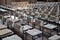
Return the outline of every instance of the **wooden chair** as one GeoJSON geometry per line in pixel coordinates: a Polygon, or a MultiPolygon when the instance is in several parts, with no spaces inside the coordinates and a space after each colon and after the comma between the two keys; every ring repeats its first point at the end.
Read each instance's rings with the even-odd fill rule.
{"type": "Polygon", "coordinates": [[[12,22],[10,21],[7,22],[7,27],[11,29],[12,27],[12,22]]]}
{"type": "Polygon", "coordinates": [[[14,31],[19,32],[20,32],[20,28],[21,26],[16,23],[15,23],[14,27],[14,31]]]}
{"type": "Polygon", "coordinates": [[[4,30],[0,30],[0,38],[8,37],[9,36],[14,34],[11,30],[7,29],[2,29],[4,30]]]}
{"type": "Polygon", "coordinates": [[[27,23],[30,25],[31,22],[32,24],[31,20],[32,19],[28,17],[27,19],[27,23]]]}
{"type": "Polygon", "coordinates": [[[47,15],[43,13],[39,16],[41,16],[41,19],[47,19],[47,15]]]}
{"type": "Polygon", "coordinates": [[[48,19],[48,21],[55,22],[56,21],[56,17],[54,16],[49,16],[48,19]]]}
{"type": "Polygon", "coordinates": [[[43,25],[43,21],[36,19],[35,24],[35,28],[39,29],[40,30],[43,25]]]}

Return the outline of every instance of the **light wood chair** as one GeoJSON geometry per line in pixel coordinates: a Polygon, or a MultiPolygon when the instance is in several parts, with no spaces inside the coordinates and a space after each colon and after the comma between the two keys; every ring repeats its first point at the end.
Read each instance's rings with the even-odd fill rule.
{"type": "Polygon", "coordinates": [[[36,19],[35,24],[35,28],[39,29],[40,30],[43,25],[43,21],[41,20],[36,19]]]}
{"type": "Polygon", "coordinates": [[[11,30],[7,29],[2,29],[4,30],[0,30],[0,38],[8,37],[9,36],[14,34],[11,30]]]}

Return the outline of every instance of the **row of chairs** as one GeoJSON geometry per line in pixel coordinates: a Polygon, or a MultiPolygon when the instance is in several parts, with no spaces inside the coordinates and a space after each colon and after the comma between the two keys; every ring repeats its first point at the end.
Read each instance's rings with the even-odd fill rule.
{"type": "MultiPolygon", "coordinates": [[[[22,40],[22,38],[21,38],[16,34],[15,33],[15,32],[8,28],[8,25],[5,25],[5,23],[7,19],[6,19],[3,17],[11,14],[8,12],[12,12],[8,10],[7,11],[7,12],[3,14],[3,12],[1,16],[0,29],[0,40],[22,40]],[[7,15],[7,13],[8,13],[8,14],[7,15]]],[[[4,10],[6,10],[5,7],[4,10]]],[[[6,24],[7,24],[7,23],[6,22],[6,24]]]]}
{"type": "MultiPolygon", "coordinates": [[[[37,29],[42,30],[42,27],[44,23],[43,22],[42,20],[39,20],[39,19],[35,18],[37,16],[38,17],[39,16],[40,17],[40,16],[43,16],[44,19],[46,15],[52,15],[51,13],[53,12],[53,9],[56,9],[54,8],[55,6],[53,6],[52,8],[49,8],[49,11],[47,12],[47,14],[43,13],[46,12],[46,11],[41,12],[41,13],[39,11],[41,11],[41,10],[37,11],[38,9],[35,8],[35,9],[34,8],[32,9],[27,12],[28,11],[22,10],[22,12],[20,10],[18,15],[18,18],[20,16],[20,19],[22,19],[23,21],[26,21],[27,24],[34,27],[34,28],[37,28],[37,29]],[[31,10],[33,10],[32,12],[31,10]],[[45,16],[43,16],[44,14],[45,16]],[[37,11],[37,12],[36,11],[37,11]],[[26,13],[25,13],[26,12],[26,13]],[[50,13],[49,12],[50,12],[50,13]],[[48,13],[49,13],[49,14],[48,13]],[[33,16],[33,17],[32,16],[33,16]],[[34,21],[35,20],[35,21],[34,21]]],[[[51,17],[54,17],[54,19],[52,18],[54,20],[55,18],[54,16],[51,16],[51,17]]],[[[45,8],[46,9],[48,10],[47,8],[45,8]]],[[[44,8],[44,7],[43,7],[44,8]]],[[[54,10],[55,11],[55,10],[54,10]]],[[[15,15],[16,16],[16,15],[15,15]]],[[[47,16],[48,17],[48,16],[47,16]]],[[[42,17],[41,17],[42,18],[42,17]]],[[[49,20],[50,20],[50,19],[49,20]]]]}
{"type": "Polygon", "coordinates": [[[31,9],[30,11],[26,11],[22,10],[25,12],[21,12],[27,14],[31,16],[31,15],[35,15],[36,16],[37,14],[38,17],[42,16],[40,17],[48,20],[59,21],[55,19],[59,19],[59,6],[53,6],[53,7],[43,8],[43,6],[40,11],[40,9],[31,9]],[[44,9],[43,11],[42,8],[44,9]]]}

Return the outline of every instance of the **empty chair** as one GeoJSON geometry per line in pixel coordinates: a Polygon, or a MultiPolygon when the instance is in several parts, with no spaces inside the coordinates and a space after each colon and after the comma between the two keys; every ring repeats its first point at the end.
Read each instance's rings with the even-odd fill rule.
{"type": "Polygon", "coordinates": [[[4,18],[2,20],[3,24],[6,24],[7,23],[7,19],[10,18],[10,15],[6,15],[2,17],[4,18]]]}
{"type": "Polygon", "coordinates": [[[38,29],[42,29],[41,28],[43,25],[43,21],[41,20],[36,19],[35,24],[35,26],[34,27],[38,29]]]}
{"type": "Polygon", "coordinates": [[[22,38],[15,34],[15,35],[10,36],[2,39],[3,40],[22,40],[22,38]]]}
{"type": "Polygon", "coordinates": [[[47,17],[46,18],[47,15],[42,13],[40,16],[41,19],[46,19],[47,17]]]}
{"type": "Polygon", "coordinates": [[[60,40],[60,36],[58,35],[54,35],[50,37],[49,36],[48,40],[60,40]]]}
{"type": "Polygon", "coordinates": [[[30,20],[34,17],[27,17],[27,22],[29,25],[33,22],[30,20]]]}
{"type": "Polygon", "coordinates": [[[33,29],[26,31],[26,39],[29,40],[35,40],[41,37],[42,35],[42,31],[41,31],[37,29],[33,29]]]}
{"type": "Polygon", "coordinates": [[[12,24],[14,24],[10,21],[7,22],[7,27],[11,29],[12,29],[12,24]]]}
{"type": "Polygon", "coordinates": [[[54,16],[48,16],[48,21],[55,22],[56,21],[56,17],[54,16]]]}
{"type": "Polygon", "coordinates": [[[2,38],[12,35],[13,33],[11,30],[7,29],[2,29],[4,30],[0,30],[0,38],[2,38]]]}

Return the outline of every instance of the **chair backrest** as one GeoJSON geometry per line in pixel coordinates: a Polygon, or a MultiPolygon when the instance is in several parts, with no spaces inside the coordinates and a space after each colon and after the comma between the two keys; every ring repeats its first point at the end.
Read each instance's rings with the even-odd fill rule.
{"type": "Polygon", "coordinates": [[[16,26],[14,28],[18,30],[20,30],[20,28],[21,26],[16,24],[16,22],[14,26],[16,26]]]}
{"type": "Polygon", "coordinates": [[[40,15],[42,19],[46,19],[46,14],[43,13],[40,15]]]}
{"type": "Polygon", "coordinates": [[[27,22],[30,23],[31,23],[31,18],[27,17],[27,22]]]}
{"type": "Polygon", "coordinates": [[[7,23],[8,28],[11,28],[12,27],[12,23],[13,22],[9,21],[7,23]]]}
{"type": "Polygon", "coordinates": [[[35,24],[35,26],[40,26],[40,20],[36,19],[35,24]]]}
{"type": "Polygon", "coordinates": [[[49,22],[50,21],[54,21],[55,22],[56,21],[56,17],[55,16],[52,16],[48,17],[49,22]]]}
{"type": "Polygon", "coordinates": [[[41,20],[36,19],[35,24],[35,28],[40,29],[41,27],[42,25],[43,27],[43,21],[41,20]]]}

